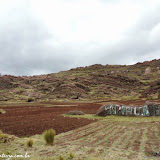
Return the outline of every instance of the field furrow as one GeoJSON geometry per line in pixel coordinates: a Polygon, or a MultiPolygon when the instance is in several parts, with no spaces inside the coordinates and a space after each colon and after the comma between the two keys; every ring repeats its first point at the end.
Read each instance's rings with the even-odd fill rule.
{"type": "Polygon", "coordinates": [[[125,140],[123,145],[123,149],[129,149],[132,145],[133,142],[136,138],[137,134],[137,130],[132,130],[128,136],[125,140]]]}
{"type": "Polygon", "coordinates": [[[157,138],[156,129],[156,125],[155,127],[151,127],[148,129],[148,133],[147,137],[149,142],[150,148],[150,150],[148,151],[153,152],[159,152],[160,150],[160,142],[158,136],[157,138]]]}
{"type": "Polygon", "coordinates": [[[143,135],[144,129],[140,129],[138,132],[138,136],[137,137],[133,143],[132,149],[137,152],[140,150],[141,140],[143,135]]]}
{"type": "Polygon", "coordinates": [[[103,122],[102,125],[100,125],[96,123],[97,124],[93,124],[95,125],[87,128],[84,128],[78,131],[74,132],[73,132],[70,134],[66,136],[62,136],[64,137],[62,138],[56,142],[56,144],[65,143],[63,142],[68,142],[72,141],[72,142],[78,139],[78,140],[85,137],[89,136],[96,133],[97,131],[101,130],[104,126],[103,122]]]}
{"type": "Polygon", "coordinates": [[[144,152],[145,151],[145,147],[147,140],[147,132],[148,128],[146,127],[143,131],[142,138],[141,136],[141,141],[139,149],[140,152],[144,152]]]}
{"type": "Polygon", "coordinates": [[[130,132],[130,127],[125,128],[127,127],[123,127],[123,130],[124,132],[120,134],[116,141],[113,142],[112,146],[118,148],[122,148],[123,145],[125,141],[123,141],[128,139],[126,138],[130,137],[128,136],[132,134],[130,134],[131,130],[130,132]]]}
{"type": "Polygon", "coordinates": [[[152,127],[148,127],[147,132],[147,139],[145,147],[145,152],[148,153],[152,153],[153,152],[152,149],[153,148],[152,145],[153,141],[152,143],[152,138],[154,138],[151,132],[152,132],[152,127]]]}
{"type": "Polygon", "coordinates": [[[108,138],[107,139],[103,144],[104,145],[108,147],[111,147],[112,146],[114,142],[116,142],[120,135],[124,133],[125,131],[123,127],[122,127],[115,132],[113,133],[115,134],[111,134],[113,135],[108,138]]]}
{"type": "Polygon", "coordinates": [[[96,143],[98,145],[103,145],[107,142],[109,138],[113,136],[119,129],[120,128],[122,127],[120,126],[114,126],[110,131],[110,132],[104,134],[103,138],[99,139],[101,140],[96,143]]]}
{"type": "Polygon", "coordinates": [[[99,139],[99,136],[113,128],[113,125],[110,124],[108,125],[103,126],[103,128],[95,133],[94,133],[90,136],[85,137],[78,142],[81,142],[84,144],[93,145],[97,142],[97,139],[99,139]]]}

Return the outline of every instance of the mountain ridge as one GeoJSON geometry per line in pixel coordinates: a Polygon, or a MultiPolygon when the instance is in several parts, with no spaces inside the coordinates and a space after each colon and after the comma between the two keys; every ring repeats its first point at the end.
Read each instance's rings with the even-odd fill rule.
{"type": "Polygon", "coordinates": [[[55,100],[80,99],[78,100],[87,99],[96,99],[100,98],[111,99],[140,99],[138,98],[155,99],[160,98],[160,59],[155,59],[151,61],[140,62],[133,65],[108,65],[95,64],[90,66],[73,68],[67,71],[63,71],[56,73],[32,76],[18,76],[6,75],[0,76],[0,101],[13,101],[17,100],[24,101],[28,100],[29,98],[33,100],[55,100]]]}

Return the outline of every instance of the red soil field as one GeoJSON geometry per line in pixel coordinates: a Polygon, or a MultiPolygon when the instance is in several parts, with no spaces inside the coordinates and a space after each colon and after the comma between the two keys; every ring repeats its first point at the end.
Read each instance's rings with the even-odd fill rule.
{"type": "Polygon", "coordinates": [[[74,118],[64,117],[60,114],[64,114],[70,111],[77,110],[83,111],[84,113],[91,114],[95,114],[101,105],[100,104],[88,103],[42,103],[45,105],[39,105],[35,103],[33,105],[29,105],[29,106],[26,104],[14,106],[11,105],[3,108],[6,112],[5,114],[0,114],[0,128],[3,132],[21,137],[22,136],[29,136],[37,134],[41,134],[44,130],[52,128],[55,129],[56,133],[57,134],[69,131],[94,122],[97,120],[92,120],[80,118],[74,118]],[[46,104],[51,106],[53,105],[53,107],[45,107],[46,104]],[[63,105],[61,106],[57,106],[59,105],[63,105]]]}

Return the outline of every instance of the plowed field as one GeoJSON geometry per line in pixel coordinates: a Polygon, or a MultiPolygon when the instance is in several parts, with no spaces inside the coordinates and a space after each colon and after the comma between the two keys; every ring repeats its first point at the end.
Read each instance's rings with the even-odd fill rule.
{"type": "Polygon", "coordinates": [[[61,115],[70,111],[77,110],[83,111],[85,113],[96,113],[96,112],[101,105],[100,104],[88,103],[42,103],[38,104],[34,103],[27,103],[25,104],[12,104],[0,105],[0,108],[3,108],[6,112],[6,114],[0,114],[0,130],[1,130],[6,133],[18,136],[29,136],[37,134],[41,134],[44,130],[51,128],[55,129],[57,134],[69,131],[94,122],[97,120],[92,120],[77,118],[70,118],[61,116],[61,115]]]}

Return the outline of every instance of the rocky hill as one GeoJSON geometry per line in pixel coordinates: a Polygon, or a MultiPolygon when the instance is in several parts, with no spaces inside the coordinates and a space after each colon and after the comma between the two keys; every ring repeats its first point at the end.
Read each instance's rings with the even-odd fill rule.
{"type": "Polygon", "coordinates": [[[155,99],[160,98],[160,59],[158,60],[147,61],[142,63],[138,63],[134,65],[105,65],[97,64],[90,66],[84,67],[80,67],[66,71],[46,75],[32,76],[21,76],[17,77],[9,75],[0,76],[0,101],[9,101],[20,100],[24,101],[29,100],[39,100],[70,99],[98,99],[102,98],[115,99],[136,99],[140,98],[155,99]]]}

